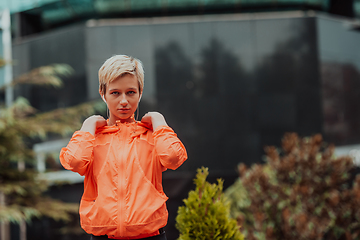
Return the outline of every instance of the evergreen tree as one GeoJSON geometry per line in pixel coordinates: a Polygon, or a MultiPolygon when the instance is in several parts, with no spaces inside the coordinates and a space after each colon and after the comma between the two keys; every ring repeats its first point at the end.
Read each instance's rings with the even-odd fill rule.
{"type": "Polygon", "coordinates": [[[196,184],[196,189],[189,192],[188,198],[184,200],[185,206],[180,206],[178,210],[178,215],[176,218],[176,226],[180,233],[179,240],[244,240],[243,236],[240,232],[239,228],[235,219],[230,218],[229,205],[224,196],[223,191],[223,180],[219,179],[217,184],[211,184],[206,181],[208,174],[208,169],[203,167],[198,170],[194,183],[196,184]]]}
{"type": "MultiPolygon", "coordinates": [[[[79,204],[65,203],[44,195],[49,186],[47,182],[39,178],[34,166],[34,154],[31,148],[31,139],[45,140],[49,133],[66,136],[79,128],[84,117],[98,111],[103,111],[104,106],[101,102],[93,103],[86,103],[74,107],[63,109],[59,109],[45,113],[37,113],[25,98],[19,96],[10,107],[0,106],[0,222],[2,225],[10,222],[14,223],[21,224],[25,221],[29,222],[35,217],[39,218],[45,216],[55,220],[60,220],[67,221],[71,220],[71,213],[77,213],[79,204]]],[[[10,85],[21,84],[27,84],[48,85],[56,87],[61,86],[62,82],[60,77],[67,76],[72,73],[72,69],[68,65],[60,64],[36,68],[29,73],[21,76],[13,81],[10,85]]],[[[0,91],[5,90],[7,86],[2,86],[0,91]]]]}

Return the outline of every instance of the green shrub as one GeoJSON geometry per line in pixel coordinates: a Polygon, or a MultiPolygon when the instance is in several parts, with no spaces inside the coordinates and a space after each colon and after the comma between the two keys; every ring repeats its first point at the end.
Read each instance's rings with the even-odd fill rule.
{"type": "Polygon", "coordinates": [[[357,176],[353,184],[350,180],[350,171],[354,168],[352,159],[348,157],[334,157],[334,145],[327,146],[320,135],[300,139],[295,133],[289,133],[284,136],[282,143],[282,150],[280,151],[274,147],[266,147],[266,165],[255,164],[248,170],[244,164],[239,164],[240,177],[234,185],[228,188],[225,194],[231,201],[231,213],[244,228],[243,232],[247,239],[274,239],[301,240],[330,239],[359,239],[360,227],[360,176],[357,176]]]}
{"type": "Polygon", "coordinates": [[[211,184],[206,181],[208,174],[208,169],[203,167],[198,170],[194,183],[196,184],[196,189],[189,192],[188,198],[184,200],[185,206],[180,206],[178,210],[178,214],[176,218],[176,226],[180,233],[179,240],[243,240],[243,236],[240,232],[236,220],[230,218],[229,207],[229,203],[225,200],[223,192],[223,181],[218,178],[218,184],[211,184]]]}

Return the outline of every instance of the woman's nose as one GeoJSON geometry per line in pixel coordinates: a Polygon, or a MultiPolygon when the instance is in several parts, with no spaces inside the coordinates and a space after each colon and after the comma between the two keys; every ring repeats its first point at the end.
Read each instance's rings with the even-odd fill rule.
{"type": "Polygon", "coordinates": [[[124,96],[121,96],[120,103],[121,105],[125,106],[129,103],[128,102],[126,98],[126,96],[122,95],[124,96]]]}

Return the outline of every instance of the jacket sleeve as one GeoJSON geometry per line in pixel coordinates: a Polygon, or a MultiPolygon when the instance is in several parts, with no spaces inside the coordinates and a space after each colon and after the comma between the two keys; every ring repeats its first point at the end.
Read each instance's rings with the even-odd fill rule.
{"type": "Polygon", "coordinates": [[[87,132],[80,131],[76,131],[73,135],[68,144],[64,149],[63,147],[60,153],[60,161],[62,165],[65,169],[77,172],[81,175],[85,175],[87,171],[88,167],[91,163],[93,158],[93,148],[95,140],[95,137],[91,134],[87,132]]]}
{"type": "Polygon", "coordinates": [[[169,168],[174,170],[180,166],[187,158],[187,154],[186,150],[184,146],[175,133],[170,127],[166,126],[162,126],[158,128],[153,132],[155,150],[159,158],[161,163],[165,168],[169,168]]]}

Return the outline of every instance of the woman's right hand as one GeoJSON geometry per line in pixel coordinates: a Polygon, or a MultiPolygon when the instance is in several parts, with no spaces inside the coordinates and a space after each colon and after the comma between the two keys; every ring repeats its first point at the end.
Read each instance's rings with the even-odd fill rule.
{"type": "Polygon", "coordinates": [[[98,115],[94,115],[89,117],[83,122],[83,124],[80,130],[81,131],[83,131],[91,133],[93,135],[95,135],[95,132],[97,128],[102,127],[107,125],[107,123],[105,119],[102,116],[98,115]]]}

